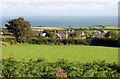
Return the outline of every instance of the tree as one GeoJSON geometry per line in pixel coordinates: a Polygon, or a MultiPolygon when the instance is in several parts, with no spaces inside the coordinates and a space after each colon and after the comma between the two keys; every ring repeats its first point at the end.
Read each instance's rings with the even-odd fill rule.
{"type": "Polygon", "coordinates": [[[91,39],[92,35],[91,37],[91,33],[87,32],[85,32],[86,39],[91,39]]]}
{"type": "Polygon", "coordinates": [[[44,30],[44,33],[46,33],[46,37],[53,38],[55,37],[55,33],[54,30],[44,30]]]}
{"type": "Polygon", "coordinates": [[[16,38],[17,41],[21,43],[22,42],[26,42],[30,37],[31,39],[31,36],[32,32],[31,34],[32,30],[30,27],[31,26],[30,22],[21,17],[19,17],[19,18],[6,21],[9,23],[5,24],[5,26],[8,30],[9,32],[13,33],[13,34],[16,38]]]}
{"type": "Polygon", "coordinates": [[[73,32],[75,33],[70,33],[69,36],[71,38],[77,38],[78,39],[82,37],[82,35],[79,35],[81,34],[77,31],[73,32]]]}
{"type": "Polygon", "coordinates": [[[106,37],[111,39],[116,40],[119,38],[118,33],[117,31],[113,30],[110,31],[109,30],[105,36],[106,37]]]}

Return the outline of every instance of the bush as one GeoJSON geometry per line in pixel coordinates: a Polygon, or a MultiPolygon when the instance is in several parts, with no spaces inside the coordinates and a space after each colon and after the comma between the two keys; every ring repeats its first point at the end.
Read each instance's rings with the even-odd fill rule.
{"type": "Polygon", "coordinates": [[[93,38],[95,39],[91,39],[90,45],[102,46],[106,46],[117,47],[118,45],[118,41],[117,40],[109,39],[97,38],[93,38]]]}
{"type": "Polygon", "coordinates": [[[39,38],[37,39],[33,39],[28,43],[33,44],[42,44],[49,45],[53,44],[54,45],[69,45],[73,44],[78,45],[89,45],[90,40],[86,39],[82,40],[84,39],[75,39],[71,38],[65,39],[59,39],[51,38],[53,39],[49,38],[39,38]]]}
{"type": "Polygon", "coordinates": [[[2,38],[3,43],[4,42],[7,42],[12,45],[15,44],[17,44],[18,43],[15,38],[2,38]]]}
{"type": "Polygon", "coordinates": [[[95,61],[83,64],[72,62],[66,61],[68,60],[61,59],[53,63],[46,62],[45,60],[40,58],[41,59],[34,60],[30,59],[29,61],[17,61],[11,58],[7,58],[9,59],[4,59],[2,60],[3,64],[2,69],[2,76],[5,78],[10,79],[12,77],[39,77],[43,79],[54,79],[61,78],[63,79],[64,76],[64,78],[73,79],[79,79],[81,77],[94,77],[98,79],[102,79],[99,77],[112,77],[110,78],[114,77],[118,78],[120,77],[120,73],[119,71],[120,67],[116,64],[115,63],[109,64],[111,63],[107,63],[104,61],[95,61]]]}
{"type": "MultiPolygon", "coordinates": [[[[33,44],[37,44],[42,45],[40,44],[45,45],[91,45],[100,46],[104,46],[119,47],[120,46],[119,39],[118,40],[110,39],[102,38],[98,38],[84,39],[76,39],[72,38],[64,39],[51,38],[40,37],[36,38],[33,39],[33,38],[27,40],[25,43],[33,44]]],[[[15,38],[2,38],[3,43],[4,42],[7,42],[11,44],[11,45],[14,44],[18,43],[15,38]]]]}

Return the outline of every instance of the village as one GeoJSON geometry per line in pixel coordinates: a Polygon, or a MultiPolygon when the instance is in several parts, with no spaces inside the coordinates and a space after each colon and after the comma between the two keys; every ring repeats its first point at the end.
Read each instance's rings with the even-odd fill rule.
{"type": "Polygon", "coordinates": [[[41,28],[43,29],[33,29],[34,33],[38,36],[47,37],[48,35],[47,34],[48,32],[46,31],[52,32],[52,36],[55,38],[62,39],[72,38],[81,39],[86,39],[91,37],[94,38],[110,38],[112,37],[107,35],[108,31],[105,30],[107,29],[101,28],[93,28],[95,29],[91,28],[78,28],[76,29],[74,28],[60,29],[61,30],[57,29],[48,30],[50,29],[45,29],[41,28]],[[87,31],[91,31],[92,32],[87,32],[87,31]]]}
{"type": "MultiPolygon", "coordinates": [[[[33,32],[35,35],[36,36],[40,36],[44,38],[45,37],[52,38],[65,39],[69,38],[80,39],[95,38],[109,38],[109,39],[113,37],[110,35],[108,35],[109,30],[110,32],[113,31],[118,33],[118,30],[120,29],[114,28],[115,29],[108,28],[106,29],[102,27],[104,26],[97,28],[88,27],[90,28],[66,28],[52,27],[41,27],[43,28],[35,27],[31,27],[33,31],[33,32]]],[[[6,28],[4,27],[5,28],[0,28],[0,34],[4,36],[7,36],[5,35],[9,36],[13,36],[13,33],[8,32],[6,28]]]]}

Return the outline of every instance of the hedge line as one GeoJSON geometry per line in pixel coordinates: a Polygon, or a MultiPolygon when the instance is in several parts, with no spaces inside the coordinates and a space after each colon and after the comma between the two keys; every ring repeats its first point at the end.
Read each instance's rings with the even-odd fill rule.
{"type": "Polygon", "coordinates": [[[120,45],[118,44],[118,40],[108,39],[95,38],[91,39],[70,39],[72,38],[64,39],[53,39],[45,38],[43,39],[33,39],[28,43],[33,44],[43,44],[48,45],[52,44],[59,45],[72,45],[70,44],[79,45],[89,45],[102,46],[106,46],[119,47],[120,45]]]}
{"type": "MultiPolygon", "coordinates": [[[[116,47],[120,47],[120,43],[119,45],[118,40],[108,39],[99,38],[85,39],[75,39],[71,38],[65,39],[59,39],[53,38],[55,39],[47,38],[38,38],[34,39],[29,39],[25,42],[31,44],[37,44],[42,45],[40,44],[45,45],[72,45],[70,44],[79,45],[88,45],[103,46],[109,46],[116,47]]],[[[18,43],[15,38],[3,38],[2,41],[9,42],[11,43],[9,44],[14,44],[18,43]]]]}
{"type": "Polygon", "coordinates": [[[28,43],[33,44],[47,44],[45,45],[49,44],[62,45],[68,45],[72,44],[79,45],[89,45],[90,40],[86,39],[85,40],[75,39],[52,39],[46,38],[48,39],[44,38],[46,39],[33,39],[28,43]]]}

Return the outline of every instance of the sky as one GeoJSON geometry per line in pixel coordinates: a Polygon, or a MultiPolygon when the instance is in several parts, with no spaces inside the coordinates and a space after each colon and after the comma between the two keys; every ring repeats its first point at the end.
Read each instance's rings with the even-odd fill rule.
{"type": "Polygon", "coordinates": [[[3,16],[117,16],[118,14],[118,4],[119,0],[0,0],[0,15],[3,16]]]}

